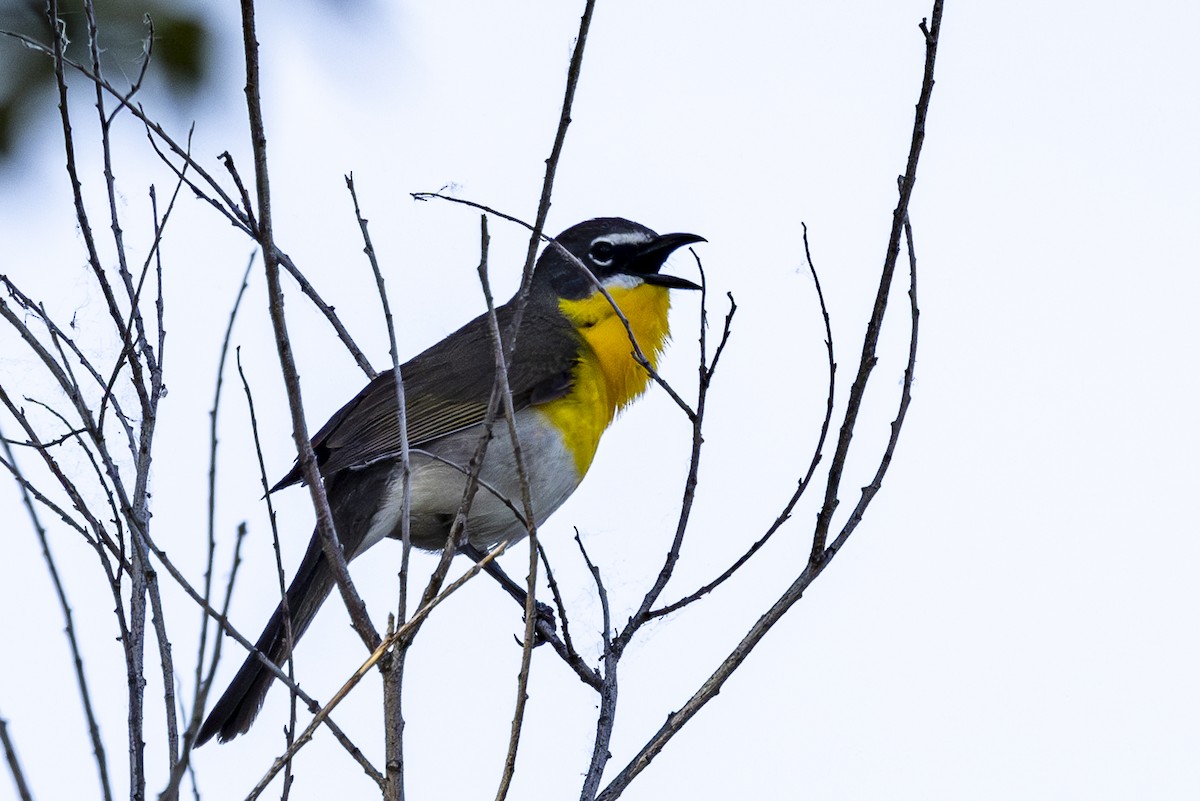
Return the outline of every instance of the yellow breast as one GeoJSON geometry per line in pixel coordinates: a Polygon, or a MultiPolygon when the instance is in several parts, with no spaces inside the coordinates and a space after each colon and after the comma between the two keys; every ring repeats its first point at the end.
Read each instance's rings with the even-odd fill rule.
{"type": "MultiPolygon", "coordinates": [[[[559,300],[560,309],[581,334],[584,345],[574,372],[572,391],[566,396],[544,406],[542,410],[562,433],[580,476],[586,472],[595,454],[601,435],[617,414],[646,390],[649,380],[647,372],[635,359],[628,333],[606,298],[598,292],[583,300],[559,300]]],[[[633,287],[610,287],[609,292],[628,321],[641,351],[654,369],[669,337],[668,316],[670,302],[667,288],[639,283],[633,287]]]]}

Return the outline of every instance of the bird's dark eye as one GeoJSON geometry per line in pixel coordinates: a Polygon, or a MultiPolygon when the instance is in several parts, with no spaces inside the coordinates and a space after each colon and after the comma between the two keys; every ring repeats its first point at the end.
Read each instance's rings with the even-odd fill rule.
{"type": "Polygon", "coordinates": [[[615,247],[612,242],[605,240],[598,240],[593,243],[589,253],[589,258],[596,264],[602,266],[606,266],[612,263],[615,252],[615,247]]]}

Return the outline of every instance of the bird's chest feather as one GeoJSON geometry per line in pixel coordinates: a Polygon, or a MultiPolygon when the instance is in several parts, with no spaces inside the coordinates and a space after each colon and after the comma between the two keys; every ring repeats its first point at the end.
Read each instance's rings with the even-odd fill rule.
{"type": "MultiPolygon", "coordinates": [[[[643,393],[648,386],[649,374],[635,358],[627,330],[605,297],[598,293],[589,298],[576,301],[560,301],[560,308],[576,327],[583,341],[579,359],[572,376],[572,389],[568,395],[544,406],[542,410],[560,430],[581,475],[588,469],[596,451],[600,437],[617,413],[643,393]]],[[[610,286],[608,290],[626,318],[642,352],[654,369],[669,336],[668,320],[669,296],[666,288],[640,284],[632,287],[610,286]]]]}

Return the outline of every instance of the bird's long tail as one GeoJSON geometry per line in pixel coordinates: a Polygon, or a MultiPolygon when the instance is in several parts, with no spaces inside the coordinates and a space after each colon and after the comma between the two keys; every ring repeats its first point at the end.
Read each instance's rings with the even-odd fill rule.
{"type": "MultiPolygon", "coordinates": [[[[276,609],[256,644],[256,649],[278,665],[283,664],[336,583],[323,552],[319,535],[315,532],[304,557],[287,591],[287,606],[291,621],[292,641],[288,642],[282,604],[276,609]]],[[[226,742],[249,729],[260,710],[275,676],[261,661],[256,654],[250,653],[226,691],[213,707],[197,735],[196,745],[201,745],[216,735],[221,742],[226,742]]]]}

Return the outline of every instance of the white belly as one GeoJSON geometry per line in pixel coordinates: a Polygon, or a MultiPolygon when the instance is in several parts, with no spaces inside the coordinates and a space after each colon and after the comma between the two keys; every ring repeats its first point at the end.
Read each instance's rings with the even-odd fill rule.
{"type": "MultiPolygon", "coordinates": [[[[413,545],[427,549],[440,549],[444,544],[451,523],[462,502],[470,460],[477,449],[482,428],[477,427],[442,438],[410,454],[411,475],[410,534],[413,545]]],[[[502,419],[496,422],[480,473],[480,485],[474,497],[466,525],[470,544],[481,549],[487,549],[507,538],[519,539],[527,534],[521,488],[507,425],[502,419]]],[[[582,478],[558,430],[536,409],[525,409],[516,415],[516,429],[526,470],[535,523],[540,526],[578,486],[582,478]]],[[[358,554],[388,536],[399,537],[403,493],[398,468],[358,554]]]]}

